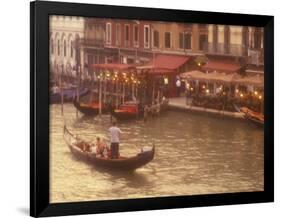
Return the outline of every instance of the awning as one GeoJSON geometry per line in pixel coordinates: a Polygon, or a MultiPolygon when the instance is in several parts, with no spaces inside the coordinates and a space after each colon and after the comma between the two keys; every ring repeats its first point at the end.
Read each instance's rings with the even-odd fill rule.
{"type": "Polygon", "coordinates": [[[180,75],[181,78],[189,80],[197,80],[205,82],[215,82],[226,83],[230,83],[234,81],[234,79],[237,75],[238,74],[234,74],[216,73],[218,72],[210,73],[206,73],[199,71],[189,71],[191,72],[186,72],[180,75]]]}
{"type": "Polygon", "coordinates": [[[98,69],[116,70],[118,71],[123,70],[128,70],[136,68],[134,67],[136,66],[127,64],[113,63],[104,63],[102,64],[92,64],[93,68],[98,69]]]}
{"type": "Polygon", "coordinates": [[[138,67],[136,68],[139,70],[147,70],[149,73],[154,74],[172,73],[185,64],[190,58],[189,56],[169,55],[165,55],[162,54],[158,55],[154,58],[150,60],[150,62],[146,65],[138,67]]]}
{"type": "Polygon", "coordinates": [[[241,77],[241,76],[235,79],[235,83],[243,85],[247,85],[249,84],[262,87],[264,86],[264,76],[262,75],[256,75],[254,76],[249,76],[241,77]]]}
{"type": "Polygon", "coordinates": [[[214,71],[229,73],[234,73],[238,72],[241,68],[241,65],[237,63],[231,62],[213,61],[208,61],[203,67],[202,65],[202,70],[213,72],[214,71]]]}
{"type": "Polygon", "coordinates": [[[199,71],[191,71],[180,74],[181,78],[189,80],[197,80],[205,82],[212,82],[229,83],[243,85],[247,85],[264,86],[264,77],[260,75],[252,76],[242,76],[236,73],[220,73],[216,72],[210,73],[206,73],[199,71]]]}

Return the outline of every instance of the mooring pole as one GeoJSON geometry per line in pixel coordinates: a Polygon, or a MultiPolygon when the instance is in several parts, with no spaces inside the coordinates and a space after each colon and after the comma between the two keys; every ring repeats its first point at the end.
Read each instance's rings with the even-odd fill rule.
{"type": "Polygon", "coordinates": [[[63,92],[62,81],[62,71],[60,74],[59,84],[60,88],[61,100],[61,113],[63,116],[63,110],[64,98],[63,94],[64,96],[63,92]]]}
{"type": "Polygon", "coordinates": [[[125,99],[125,83],[123,83],[123,87],[122,100],[122,104],[124,104],[124,99],[125,101],[124,97],[125,99]]]}
{"type": "MultiPolygon", "coordinates": [[[[80,85],[81,75],[80,70],[80,66],[78,66],[77,70],[78,80],[78,84],[76,88],[76,100],[79,104],[80,95],[79,97],[80,93],[79,95],[80,85]]],[[[76,109],[76,118],[78,118],[78,109],[76,109]]]]}
{"type": "Polygon", "coordinates": [[[100,77],[99,79],[99,113],[100,117],[102,113],[102,82],[100,77]]]}
{"type": "Polygon", "coordinates": [[[115,92],[116,96],[116,108],[118,108],[118,102],[119,98],[118,87],[119,89],[118,85],[118,81],[116,79],[116,94],[115,92]]]}

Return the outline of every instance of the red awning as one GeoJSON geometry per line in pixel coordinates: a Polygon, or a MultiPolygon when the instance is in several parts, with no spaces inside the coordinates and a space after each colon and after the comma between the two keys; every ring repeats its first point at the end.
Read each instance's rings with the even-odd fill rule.
{"type": "Polygon", "coordinates": [[[150,72],[148,73],[162,74],[171,73],[173,72],[186,63],[190,58],[189,56],[169,55],[164,55],[160,54],[162,55],[158,55],[153,59],[151,59],[149,63],[146,65],[139,67],[136,68],[140,70],[146,70],[150,72]]]}
{"type": "Polygon", "coordinates": [[[134,69],[135,67],[135,66],[127,64],[113,63],[104,63],[102,64],[92,64],[93,68],[100,69],[115,70],[119,71],[120,70],[125,70],[134,69]]]}
{"type": "Polygon", "coordinates": [[[160,54],[162,55],[158,55],[147,64],[153,66],[156,68],[162,68],[166,69],[175,70],[180,67],[188,61],[191,58],[187,56],[171,55],[164,55],[160,54]]]}
{"type": "Polygon", "coordinates": [[[216,71],[228,73],[234,73],[240,70],[241,68],[241,66],[239,64],[231,62],[213,61],[209,61],[205,64],[207,65],[202,66],[202,69],[208,71],[216,71]]]}

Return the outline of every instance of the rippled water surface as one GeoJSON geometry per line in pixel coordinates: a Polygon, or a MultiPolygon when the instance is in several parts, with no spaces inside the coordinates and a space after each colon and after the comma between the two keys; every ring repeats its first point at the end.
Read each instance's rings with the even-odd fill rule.
{"type": "MultiPolygon", "coordinates": [[[[263,191],[263,160],[263,153],[264,135],[263,130],[244,121],[212,116],[169,111],[157,118],[149,120],[145,123],[140,121],[117,123],[123,132],[119,151],[125,156],[133,155],[138,152],[142,146],[155,144],[156,152],[154,160],[142,168],[138,169],[134,173],[122,172],[104,171],[75,158],[70,151],[63,139],[63,119],[60,105],[50,105],[50,198],[51,202],[62,202],[133,198],[161,196],[187,195],[255,191],[263,191]]],[[[65,104],[64,109],[64,119],[72,132],[89,141],[94,141],[96,136],[107,138],[107,130],[110,126],[110,117],[106,115],[94,118],[82,116],[82,113],[76,118],[76,111],[71,104],[65,104]]]]}

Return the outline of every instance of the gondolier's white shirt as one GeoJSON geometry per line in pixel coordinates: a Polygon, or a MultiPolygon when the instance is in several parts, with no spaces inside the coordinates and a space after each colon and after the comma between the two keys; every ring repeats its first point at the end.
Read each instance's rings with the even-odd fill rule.
{"type": "Polygon", "coordinates": [[[119,143],[119,138],[121,133],[122,133],[120,129],[118,127],[114,126],[113,126],[109,128],[110,142],[113,143],[119,143]]]}

